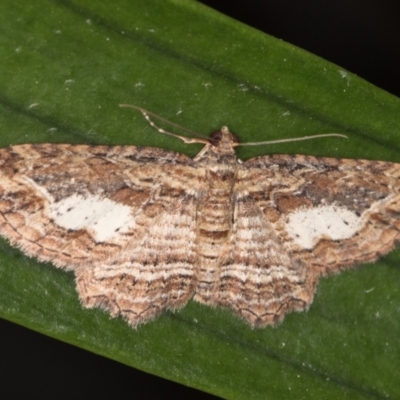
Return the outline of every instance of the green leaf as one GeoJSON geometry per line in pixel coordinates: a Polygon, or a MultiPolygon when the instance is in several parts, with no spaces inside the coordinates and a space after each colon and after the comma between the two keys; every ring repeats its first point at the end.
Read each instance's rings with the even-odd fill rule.
{"type": "MultiPolygon", "coordinates": [[[[119,103],[137,104],[190,129],[206,134],[226,124],[246,142],[332,132],[346,133],[348,140],[334,138],[277,145],[241,148],[237,152],[242,159],[267,153],[303,153],[323,156],[377,159],[397,161],[400,154],[400,140],[398,124],[399,99],[371,85],[341,68],[288,44],[270,37],[189,0],[119,0],[108,2],[39,0],[25,3],[3,0],[0,4],[0,106],[1,146],[20,143],[54,142],[150,145],[171,149],[193,156],[201,147],[189,146],[153,131],[138,112],[117,107],[119,103]]],[[[2,240],[0,244],[0,315],[4,318],[126,364],[226,398],[239,399],[335,398],[352,399],[400,397],[400,341],[400,283],[399,251],[393,252],[377,263],[323,279],[309,313],[290,314],[279,327],[253,330],[225,310],[213,309],[191,302],[179,313],[166,313],[158,319],[134,331],[121,319],[112,319],[100,310],[86,310],[79,305],[72,274],[28,258],[2,240]]]]}

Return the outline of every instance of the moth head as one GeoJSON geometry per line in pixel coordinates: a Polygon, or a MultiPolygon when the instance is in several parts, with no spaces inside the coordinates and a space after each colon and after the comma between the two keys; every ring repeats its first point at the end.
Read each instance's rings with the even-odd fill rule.
{"type": "Polygon", "coordinates": [[[228,126],[223,126],[220,130],[212,132],[210,136],[209,142],[214,148],[218,148],[224,152],[230,149],[231,150],[238,145],[239,141],[238,136],[235,134],[230,132],[228,126]]]}

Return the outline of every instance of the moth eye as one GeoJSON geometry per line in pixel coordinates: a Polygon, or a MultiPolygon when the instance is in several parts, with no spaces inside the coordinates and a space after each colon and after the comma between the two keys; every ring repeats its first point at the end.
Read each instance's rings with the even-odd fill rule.
{"type": "Polygon", "coordinates": [[[219,142],[222,140],[223,134],[220,130],[218,131],[214,131],[210,136],[210,143],[214,146],[218,146],[219,142]]]}
{"type": "Polygon", "coordinates": [[[239,143],[239,139],[237,135],[233,133],[231,133],[232,141],[235,143],[239,143]]]}

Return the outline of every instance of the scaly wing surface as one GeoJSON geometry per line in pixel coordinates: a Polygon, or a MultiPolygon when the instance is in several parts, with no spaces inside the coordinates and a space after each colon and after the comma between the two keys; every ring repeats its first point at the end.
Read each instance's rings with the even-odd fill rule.
{"type": "Polygon", "coordinates": [[[213,304],[229,307],[253,326],[264,326],[281,321],[287,312],[305,309],[311,304],[319,277],[329,273],[334,273],[363,262],[371,262],[390,251],[400,239],[400,165],[388,162],[322,158],[308,156],[273,155],[256,158],[241,164],[234,190],[235,206],[232,237],[223,250],[220,259],[220,285],[215,292],[213,304]]]}
{"type": "Polygon", "coordinates": [[[115,315],[121,314],[134,326],[155,316],[165,308],[175,309],[183,306],[193,293],[194,287],[196,197],[202,183],[198,176],[200,172],[194,167],[191,159],[183,155],[155,148],[123,147],[42,144],[16,146],[0,150],[0,233],[27,254],[38,259],[75,272],[79,294],[84,306],[102,306],[115,315]]]}

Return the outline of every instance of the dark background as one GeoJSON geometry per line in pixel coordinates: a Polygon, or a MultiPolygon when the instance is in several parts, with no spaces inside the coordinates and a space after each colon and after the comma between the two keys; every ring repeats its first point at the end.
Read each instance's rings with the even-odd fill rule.
{"type": "MultiPolygon", "coordinates": [[[[257,0],[202,0],[203,3],[271,35],[296,45],[335,63],[395,95],[400,96],[400,81],[399,77],[400,61],[399,47],[400,31],[400,2],[396,0],[285,0],[278,1],[257,0]]],[[[1,396],[8,399],[22,399],[36,397],[43,399],[91,398],[180,399],[204,400],[216,397],[153,376],[47,337],[0,319],[1,396]]]]}
{"type": "Polygon", "coordinates": [[[356,74],[377,86],[400,97],[400,81],[399,77],[400,63],[400,2],[396,0],[238,0],[202,0],[201,2],[231,17],[254,27],[268,34],[293,44],[330,61],[356,74]]]}

